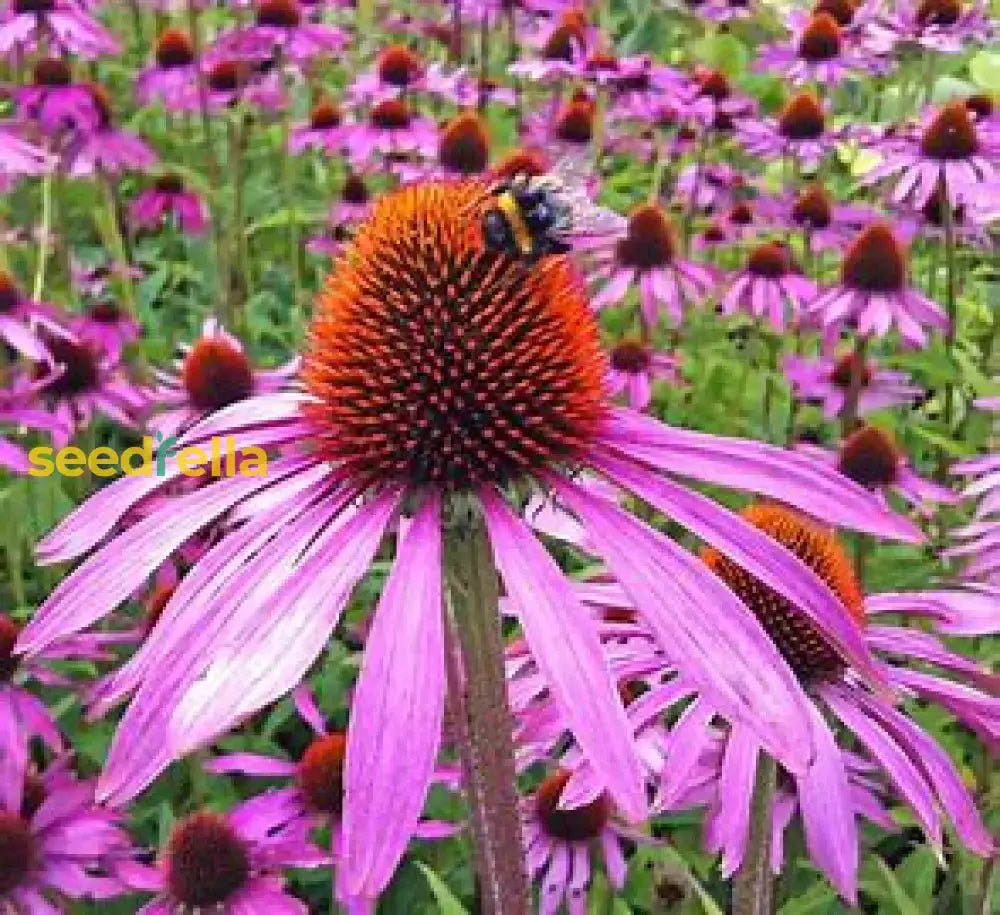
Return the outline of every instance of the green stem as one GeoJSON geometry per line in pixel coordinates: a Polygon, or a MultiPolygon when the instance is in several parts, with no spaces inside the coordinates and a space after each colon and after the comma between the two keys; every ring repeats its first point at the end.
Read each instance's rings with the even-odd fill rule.
{"type": "Polygon", "coordinates": [[[777,779],[777,765],[771,757],[763,754],[758,765],[756,784],[752,801],[749,838],[742,863],[733,881],[733,898],[732,915],[772,915],[773,881],[770,858],[772,834],[772,811],[777,779]]]}
{"type": "MultiPolygon", "coordinates": [[[[945,263],[945,303],[949,324],[945,339],[951,369],[954,369],[954,354],[959,321],[956,285],[956,246],[954,212],[949,198],[947,186],[942,178],[939,188],[941,195],[941,210],[943,217],[945,263]]],[[[956,390],[954,381],[950,374],[945,386],[944,411],[945,436],[951,436],[956,406],[956,390]]],[[[936,478],[942,482],[946,479],[949,457],[943,451],[939,457],[936,478]]]]}
{"type": "Polygon", "coordinates": [[[106,222],[110,235],[109,241],[116,264],[122,268],[118,281],[120,285],[123,303],[128,314],[133,317],[138,317],[138,314],[131,274],[131,265],[126,242],[121,230],[118,201],[116,193],[110,177],[102,173],[100,182],[103,188],[106,211],[106,222]]]}
{"type": "Polygon", "coordinates": [[[53,176],[52,172],[47,172],[42,178],[42,208],[40,233],[32,297],[36,301],[40,300],[44,291],[50,239],[52,218],[52,202],[53,176]]]}
{"type": "MultiPolygon", "coordinates": [[[[288,102],[283,108],[282,121],[281,179],[288,211],[288,234],[289,256],[293,286],[292,296],[293,312],[298,315],[303,305],[302,296],[302,267],[300,251],[300,235],[296,205],[295,178],[293,166],[293,158],[289,148],[290,135],[292,130],[290,96],[288,102]]],[[[286,92],[289,90],[286,79],[286,92]]]]}
{"type": "Polygon", "coordinates": [[[503,638],[498,607],[498,581],[484,524],[475,507],[451,523],[445,542],[445,560],[449,605],[460,646],[465,677],[460,675],[453,660],[449,670],[449,693],[462,703],[460,737],[464,735],[462,755],[476,841],[476,853],[484,915],[529,915],[530,889],[521,849],[521,836],[511,717],[507,702],[503,638]]]}
{"type": "MultiPolygon", "coordinates": [[[[194,60],[198,63],[196,73],[200,119],[202,127],[202,140],[205,160],[212,189],[216,191],[221,185],[219,164],[215,154],[210,112],[208,86],[201,64],[202,56],[199,10],[196,0],[187,0],[187,20],[194,60]]],[[[225,247],[214,200],[209,207],[209,212],[219,285],[226,324],[232,325],[235,315],[235,310],[232,300],[225,247]]]]}

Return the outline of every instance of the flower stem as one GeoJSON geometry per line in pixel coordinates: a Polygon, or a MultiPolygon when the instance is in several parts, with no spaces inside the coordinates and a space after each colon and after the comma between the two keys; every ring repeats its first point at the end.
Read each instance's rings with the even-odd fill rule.
{"type": "MultiPolygon", "coordinates": [[[[220,168],[215,152],[209,105],[209,93],[202,58],[201,27],[197,0],[187,0],[187,16],[191,45],[196,67],[199,115],[201,120],[203,149],[211,187],[215,192],[220,186],[220,168]]],[[[226,322],[232,327],[235,315],[230,286],[230,279],[222,233],[214,198],[209,204],[209,220],[211,225],[219,287],[225,311],[226,322]]]]}
{"type": "MultiPolygon", "coordinates": [[[[943,217],[945,263],[945,302],[949,325],[945,340],[950,362],[954,363],[954,351],[958,328],[958,314],[956,284],[957,275],[956,264],[956,246],[954,213],[946,185],[943,180],[940,186],[941,200],[941,210],[943,217]]],[[[950,437],[956,405],[956,393],[954,380],[950,377],[945,386],[944,412],[945,434],[950,437]]],[[[947,475],[948,456],[943,451],[939,458],[937,478],[943,482],[947,475]]]]}
{"type": "Polygon", "coordinates": [[[52,221],[52,204],[53,176],[52,172],[45,172],[42,181],[42,203],[41,223],[37,258],[32,297],[34,301],[39,301],[44,290],[52,221]]]}
{"type": "Polygon", "coordinates": [[[507,701],[503,638],[498,607],[498,581],[482,519],[475,510],[453,523],[446,536],[445,558],[449,605],[461,650],[463,678],[454,660],[449,666],[449,692],[460,707],[458,734],[461,744],[466,788],[472,813],[482,902],[484,915],[529,915],[530,889],[524,865],[510,713],[507,701]]]}
{"type": "Polygon", "coordinates": [[[740,868],[734,878],[732,915],[769,915],[772,911],[773,881],[770,858],[772,835],[772,811],[777,779],[777,765],[771,757],[763,754],[758,767],[756,784],[752,800],[750,830],[746,851],[740,868]]]}
{"type": "Polygon", "coordinates": [[[133,317],[138,317],[138,313],[131,273],[131,261],[128,245],[123,234],[118,195],[111,177],[101,172],[100,181],[104,194],[106,211],[105,224],[108,235],[106,242],[111,249],[115,263],[121,271],[119,279],[122,299],[127,313],[133,317]]]}

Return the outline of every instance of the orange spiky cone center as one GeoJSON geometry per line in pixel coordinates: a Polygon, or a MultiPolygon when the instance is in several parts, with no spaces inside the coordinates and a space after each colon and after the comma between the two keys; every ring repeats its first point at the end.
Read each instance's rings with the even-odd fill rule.
{"type": "Polygon", "coordinates": [[[524,478],[554,465],[577,460],[590,444],[607,412],[603,383],[607,365],[581,282],[567,259],[553,256],[532,264],[485,246],[481,222],[491,202],[485,183],[465,180],[418,183],[382,197],[327,281],[316,308],[304,375],[306,386],[318,401],[306,408],[323,453],[360,486],[396,483],[463,489],[524,478]]]}
{"type": "MultiPolygon", "coordinates": [[[[844,664],[838,653],[798,607],[711,547],[703,552],[703,560],[757,618],[793,671],[803,683],[810,684],[834,677],[843,670],[844,664]]],[[[842,604],[845,612],[858,626],[863,625],[864,615],[863,596],[848,555],[832,533],[789,509],[769,504],[752,505],[741,513],[744,519],[794,554],[823,580],[842,604]]]]}

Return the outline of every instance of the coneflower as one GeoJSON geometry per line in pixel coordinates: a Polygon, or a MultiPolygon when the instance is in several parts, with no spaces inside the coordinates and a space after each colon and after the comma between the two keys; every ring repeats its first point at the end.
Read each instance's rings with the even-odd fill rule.
{"type": "Polygon", "coordinates": [[[183,345],[172,372],[157,372],[158,386],[149,394],[149,405],[156,413],[149,421],[150,428],[168,437],[182,432],[212,413],[256,395],[279,392],[291,388],[299,368],[299,362],[296,358],[283,366],[268,371],[254,367],[239,340],[227,332],[213,317],[204,322],[200,336],[193,343],[183,345]]]}
{"type": "Polygon", "coordinates": [[[806,308],[806,314],[817,318],[830,334],[844,325],[853,326],[861,336],[884,336],[895,326],[904,340],[915,346],[926,345],[926,327],[945,331],[950,325],[949,320],[936,303],[926,297],[910,284],[908,253],[890,226],[884,222],[874,222],[861,231],[846,250],[842,261],[840,282],[815,298],[806,308]]]}
{"type": "MultiPolygon", "coordinates": [[[[254,397],[212,414],[180,439],[180,447],[231,434],[238,449],[252,445],[278,448],[265,477],[227,477],[169,501],[106,543],[60,584],[21,635],[18,649],[31,657],[55,640],[89,626],[126,598],[191,535],[232,510],[245,521],[222,532],[215,546],[185,575],[144,644],[118,676],[118,698],[137,692],[118,729],[101,784],[101,797],[119,804],[143,789],[174,759],[209,742],[298,684],[315,660],[386,537],[395,534],[396,558],[373,618],[347,736],[340,887],[346,896],[375,897],[386,883],[419,820],[440,744],[445,692],[445,580],[463,582],[450,596],[472,670],[467,689],[500,711],[486,745],[505,746],[502,647],[493,657],[498,575],[568,728],[625,817],[641,817],[647,806],[629,724],[597,639],[568,581],[520,516],[518,495],[533,487],[554,492],[579,521],[667,654],[720,713],[741,723],[793,772],[805,772],[814,754],[807,699],[762,627],[724,585],[680,545],[576,482],[577,471],[589,467],[687,527],[793,602],[861,671],[870,668],[832,593],[817,575],[736,515],[666,477],[673,474],[754,490],[875,535],[919,540],[919,531],[834,470],[773,446],[678,430],[609,403],[604,383],[608,366],[583,286],[567,258],[553,257],[531,264],[487,247],[482,234],[486,184],[474,181],[416,183],[382,198],[331,275],[317,303],[303,373],[304,393],[254,397]]],[[[99,544],[133,505],[174,482],[181,471],[171,457],[161,477],[125,478],[95,495],[41,543],[39,553],[49,562],[79,557],[99,544]]],[[[505,885],[511,912],[521,905],[516,874],[505,885]]],[[[498,760],[488,774],[512,773],[512,761],[498,760]]],[[[516,804],[491,825],[506,831],[516,804]]],[[[509,798],[491,782],[492,802],[509,798]]]]}
{"type": "MultiPolygon", "coordinates": [[[[772,829],[762,838],[773,850],[771,865],[777,874],[783,867],[783,838],[792,822],[802,823],[808,855],[846,900],[856,898],[861,817],[887,830],[897,829],[886,795],[904,802],[939,855],[943,845],[942,814],[950,819],[961,842],[975,854],[990,855],[993,845],[962,776],[946,751],[908,715],[901,700],[915,698],[949,713],[994,748],[998,737],[995,710],[1000,683],[995,675],[946,646],[941,637],[994,635],[1000,628],[994,592],[966,590],[865,594],[854,573],[851,559],[831,530],[783,506],[756,503],[743,511],[744,518],[815,571],[837,596],[842,625],[853,629],[876,659],[893,692],[870,690],[854,666],[796,608],[740,565],[708,548],[702,559],[756,616],[809,695],[813,706],[817,757],[807,774],[794,774],[780,768],[766,818],[772,829]],[[840,721],[849,735],[835,737],[825,720],[824,711],[840,721]]],[[[617,620],[605,623],[605,648],[617,670],[654,685],[628,709],[637,726],[650,721],[659,732],[655,742],[665,757],[658,769],[657,793],[668,811],[708,803],[705,844],[722,855],[722,875],[730,877],[750,854],[756,774],[766,761],[758,740],[739,724],[720,730],[713,707],[699,696],[677,712],[691,692],[662,656],[639,615],[630,617],[611,583],[600,586],[617,620]]],[[[593,777],[574,786],[573,798],[593,796],[593,777]]]]}
{"type": "Polygon", "coordinates": [[[715,273],[708,267],[686,260],[681,255],[675,230],[661,208],[652,204],[643,204],[630,213],[626,234],[615,246],[613,258],[595,273],[606,283],[593,300],[593,306],[599,309],[621,302],[633,286],[638,286],[640,310],[647,328],[655,328],[663,312],[676,324],[682,321],[684,308],[704,302],[716,281],[715,273]]]}
{"type": "Polygon", "coordinates": [[[843,355],[813,359],[788,355],[784,361],[784,371],[795,396],[804,401],[822,404],[824,414],[830,418],[838,417],[844,408],[848,391],[855,376],[861,381],[854,413],[859,417],[875,411],[914,403],[924,393],[904,372],[882,368],[875,362],[852,351],[843,355]]]}
{"type": "Polygon", "coordinates": [[[980,123],[963,101],[955,101],[935,110],[928,111],[918,129],[901,131],[885,136],[871,144],[871,149],[880,155],[882,162],[864,176],[865,182],[871,184],[888,177],[897,177],[892,197],[895,202],[910,202],[917,208],[922,208],[939,189],[954,208],[971,204],[997,181],[996,158],[1000,148],[1000,134],[993,125],[980,123]]]}

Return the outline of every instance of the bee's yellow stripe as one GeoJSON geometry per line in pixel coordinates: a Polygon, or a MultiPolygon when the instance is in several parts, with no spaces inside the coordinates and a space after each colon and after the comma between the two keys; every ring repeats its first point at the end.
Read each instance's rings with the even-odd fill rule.
{"type": "Polygon", "coordinates": [[[497,197],[497,206],[506,217],[518,248],[522,254],[526,256],[531,254],[533,243],[530,232],[524,220],[519,206],[513,195],[508,192],[504,192],[497,197]]]}

